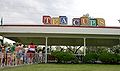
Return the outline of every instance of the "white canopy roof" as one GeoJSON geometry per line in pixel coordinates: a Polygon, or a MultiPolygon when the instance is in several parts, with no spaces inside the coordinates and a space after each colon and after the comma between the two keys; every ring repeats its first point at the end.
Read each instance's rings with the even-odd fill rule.
{"type": "Polygon", "coordinates": [[[48,45],[83,45],[83,38],[87,38],[87,44],[90,45],[115,45],[119,43],[120,33],[120,27],[95,27],[79,26],[61,26],[45,25],[2,25],[4,26],[0,26],[0,34],[5,37],[9,38],[13,40],[27,44],[31,42],[35,42],[37,44],[45,44],[45,37],[48,37],[48,45]]]}

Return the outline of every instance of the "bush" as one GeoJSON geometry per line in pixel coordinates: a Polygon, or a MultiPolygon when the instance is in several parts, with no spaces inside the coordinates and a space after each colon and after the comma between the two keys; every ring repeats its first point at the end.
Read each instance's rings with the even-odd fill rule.
{"type": "Polygon", "coordinates": [[[95,53],[87,53],[83,58],[84,63],[96,63],[94,62],[98,59],[98,55],[95,53]]]}
{"type": "Polygon", "coordinates": [[[83,60],[85,64],[86,63],[96,63],[96,61],[101,61],[102,63],[109,64],[116,64],[120,62],[120,55],[111,53],[106,51],[104,51],[100,53],[93,53],[93,52],[86,54],[86,57],[85,55],[83,59],[85,60],[83,60]]]}
{"type": "Polygon", "coordinates": [[[56,52],[52,52],[52,54],[55,58],[56,57],[58,63],[65,63],[72,62],[75,58],[75,57],[72,53],[60,51],[54,51],[56,52]]]}
{"type": "Polygon", "coordinates": [[[119,62],[120,60],[120,56],[119,55],[108,52],[104,52],[99,55],[99,60],[103,62],[101,63],[114,64],[115,64],[119,62]]]}

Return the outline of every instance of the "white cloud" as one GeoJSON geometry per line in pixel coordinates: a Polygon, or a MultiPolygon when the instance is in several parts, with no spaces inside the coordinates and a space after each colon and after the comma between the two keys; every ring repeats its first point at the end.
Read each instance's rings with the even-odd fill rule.
{"type": "Polygon", "coordinates": [[[76,17],[80,17],[84,14],[88,13],[93,17],[101,17],[105,19],[106,21],[106,25],[109,26],[120,26],[119,22],[116,20],[120,19],[120,12],[119,8],[120,4],[119,5],[119,0],[115,1],[115,0],[106,1],[108,0],[0,0],[0,17],[4,17],[4,22],[5,24],[9,24],[13,23],[15,24],[19,23],[23,24],[24,23],[29,24],[27,23],[34,24],[40,24],[42,23],[42,19],[41,21],[43,15],[57,16],[64,15],[68,17],[69,19],[69,24],[71,24],[72,18],[76,17]]]}

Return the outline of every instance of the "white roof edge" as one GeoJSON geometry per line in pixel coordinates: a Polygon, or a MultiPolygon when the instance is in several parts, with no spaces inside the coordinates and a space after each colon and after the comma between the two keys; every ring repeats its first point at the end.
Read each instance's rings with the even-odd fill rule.
{"type": "Polygon", "coordinates": [[[108,35],[120,35],[120,29],[118,28],[96,28],[86,27],[88,28],[84,27],[60,27],[56,26],[52,27],[44,26],[33,26],[35,27],[31,26],[0,26],[0,33],[49,33],[47,34],[51,33],[54,34],[52,33],[59,34],[93,34],[108,35]]]}

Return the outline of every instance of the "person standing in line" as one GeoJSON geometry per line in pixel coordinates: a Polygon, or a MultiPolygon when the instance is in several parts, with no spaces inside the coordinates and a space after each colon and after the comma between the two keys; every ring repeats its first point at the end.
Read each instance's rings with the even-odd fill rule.
{"type": "Polygon", "coordinates": [[[9,44],[4,47],[6,47],[5,52],[6,50],[6,65],[9,66],[11,65],[11,49],[9,44]]]}
{"type": "Polygon", "coordinates": [[[29,57],[29,63],[33,64],[33,59],[35,54],[35,50],[36,46],[32,43],[31,42],[29,46],[28,44],[28,52],[27,53],[29,57]]]}
{"type": "Polygon", "coordinates": [[[21,62],[20,61],[21,56],[20,55],[21,44],[17,44],[16,48],[15,48],[16,60],[15,58],[16,64],[16,65],[20,65],[21,62]]]}
{"type": "Polygon", "coordinates": [[[45,62],[45,47],[43,47],[42,54],[42,62],[45,62]]]}
{"type": "Polygon", "coordinates": [[[1,45],[2,49],[2,66],[5,66],[6,54],[5,50],[5,46],[3,45],[1,45]]]}
{"type": "Polygon", "coordinates": [[[24,45],[20,44],[20,48],[19,52],[20,56],[20,64],[23,64],[23,58],[24,54],[23,56],[24,52],[23,54],[24,51],[23,46],[24,45]]]}
{"type": "Polygon", "coordinates": [[[24,63],[27,64],[28,64],[28,58],[27,54],[28,48],[24,46],[25,47],[24,50],[24,63]]]}
{"type": "Polygon", "coordinates": [[[16,43],[13,43],[13,45],[11,47],[12,59],[12,65],[15,65],[15,51],[16,43]]]}
{"type": "Polygon", "coordinates": [[[3,57],[2,52],[2,45],[0,45],[0,64],[2,67],[2,61],[3,57]]]}
{"type": "Polygon", "coordinates": [[[43,56],[41,48],[38,52],[39,52],[39,62],[42,63],[42,59],[44,58],[42,58],[43,56]]]}
{"type": "Polygon", "coordinates": [[[8,47],[7,52],[7,65],[10,66],[12,62],[12,56],[10,47],[8,47]]]}

